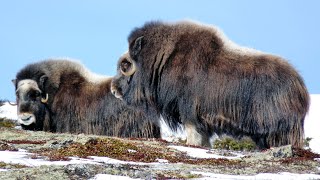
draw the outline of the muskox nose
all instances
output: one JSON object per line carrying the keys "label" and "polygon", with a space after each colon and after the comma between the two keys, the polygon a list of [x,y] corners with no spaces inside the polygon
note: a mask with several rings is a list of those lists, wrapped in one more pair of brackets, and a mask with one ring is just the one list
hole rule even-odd
{"label": "muskox nose", "polygon": [[122,94],[120,93],[121,89],[120,90],[113,85],[111,85],[111,93],[117,98],[122,99]]}
{"label": "muskox nose", "polygon": [[114,89],[111,89],[111,93],[115,96],[116,92]]}
{"label": "muskox nose", "polygon": [[20,112],[28,112],[30,109],[30,104],[28,103],[21,103],[18,109]]}

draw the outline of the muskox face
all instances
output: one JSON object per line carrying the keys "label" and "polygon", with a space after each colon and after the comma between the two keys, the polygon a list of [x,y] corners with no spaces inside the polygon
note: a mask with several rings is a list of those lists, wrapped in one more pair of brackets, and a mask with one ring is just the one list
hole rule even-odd
{"label": "muskox face", "polygon": [[121,56],[118,62],[117,75],[113,78],[111,86],[111,91],[116,97],[125,101],[129,105],[137,107],[145,106],[153,102],[153,98],[148,87],[146,83],[144,83],[148,78],[144,72],[143,68],[130,56],[128,52]]}
{"label": "muskox face", "polygon": [[40,88],[39,87],[36,81],[29,79],[24,79],[26,80],[22,80],[15,82],[16,88],[16,97],[18,108],[17,107],[18,119],[18,123],[21,124],[24,129],[26,129],[41,130],[36,128],[37,126],[41,127],[43,122],[39,122],[39,121],[43,121],[43,119],[45,112],[45,103],[47,103],[48,99],[48,94],[44,95]]}
{"label": "muskox face", "polygon": [[133,92],[129,92],[133,90],[133,89],[129,87],[132,86],[132,81],[135,76],[133,75],[136,73],[137,69],[136,64],[130,57],[128,53],[125,53],[125,54],[121,56],[118,62],[117,75],[113,80],[112,82],[111,89],[112,92],[115,96],[116,97],[120,99],[124,99],[122,98],[128,99],[128,95],[132,93]]}
{"label": "muskox face", "polygon": [[118,98],[124,100],[127,104],[143,110],[147,110],[149,112],[157,112],[156,101],[156,97],[154,91],[156,89],[156,85],[158,80],[153,76],[157,74],[152,73],[154,67],[149,66],[154,62],[145,63],[149,61],[149,59],[145,59],[141,54],[149,54],[152,58],[156,52],[157,53],[158,46],[154,45],[152,49],[147,48],[143,48],[143,43],[145,46],[147,42],[142,34],[134,38],[129,40],[129,50],[125,54],[121,56],[118,62],[117,75],[113,78],[111,86],[111,92]]}

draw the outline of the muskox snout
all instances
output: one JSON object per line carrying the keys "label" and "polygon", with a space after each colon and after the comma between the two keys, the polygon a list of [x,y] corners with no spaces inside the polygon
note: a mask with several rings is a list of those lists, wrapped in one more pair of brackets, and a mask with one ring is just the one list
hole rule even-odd
{"label": "muskox snout", "polygon": [[122,97],[121,88],[117,88],[113,82],[111,84],[111,93],[117,98],[122,99]]}
{"label": "muskox snout", "polygon": [[29,125],[36,122],[36,116],[35,118],[34,114],[30,113],[19,113],[18,116],[18,122],[19,124],[28,126]]}

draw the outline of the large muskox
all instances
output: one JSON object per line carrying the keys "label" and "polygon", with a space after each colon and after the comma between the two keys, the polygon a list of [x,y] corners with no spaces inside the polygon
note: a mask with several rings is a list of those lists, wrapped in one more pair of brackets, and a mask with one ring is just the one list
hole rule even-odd
{"label": "large muskox", "polygon": [[291,144],[299,147],[303,146],[304,126],[304,119],[309,107],[309,96],[303,80],[293,67],[285,60],[280,57],[256,51],[238,46],[226,38],[221,31],[214,27],[191,22],[182,22],[174,24],[158,22],[149,22],[142,27],[134,29],[128,37],[129,51],[120,58],[118,64],[118,73],[114,78],[111,86],[112,92],[115,96],[124,100],[128,104],[144,110],[154,117],[162,116],[173,129],[180,123],[184,125],[187,135],[187,144],[210,146],[209,140],[212,134],[227,135],[237,138],[249,137],[261,148]]}
{"label": "large muskox", "polygon": [[31,130],[42,130],[55,132],[81,133],[125,137],[151,137],[160,138],[160,128],[150,120],[146,118],[144,114],[125,105],[125,103],[114,97],[110,91],[111,78],[94,74],[88,70],[82,65],[74,61],[64,60],[48,60],[28,65],[18,72],[14,81],[15,85],[18,108],[18,121],[24,129]]}

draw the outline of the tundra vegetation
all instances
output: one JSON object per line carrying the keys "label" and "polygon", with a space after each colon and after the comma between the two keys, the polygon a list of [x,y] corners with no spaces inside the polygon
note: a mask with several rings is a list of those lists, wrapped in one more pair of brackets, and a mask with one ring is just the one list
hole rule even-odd
{"label": "tundra vegetation", "polygon": [[[10,178],[17,179],[39,179],[48,178],[53,175],[58,179],[84,179],[91,178],[100,173],[129,176],[133,178],[155,178],[162,179],[173,178],[184,179],[202,177],[202,175],[189,173],[192,171],[217,173],[222,174],[253,175],[259,173],[276,173],[280,172],[303,173],[319,173],[320,162],[316,160],[320,155],[307,150],[296,148],[289,146],[274,148],[265,151],[253,150],[244,150],[240,152],[246,156],[236,159],[218,158],[197,158],[189,156],[188,154],[171,147],[172,145],[179,146],[188,146],[194,148],[201,148],[207,150],[207,153],[212,153],[232,157],[241,151],[225,149],[208,149],[196,146],[191,146],[178,142],[174,143],[165,141],[160,139],[138,138],[122,138],[94,135],[54,133],[39,131],[32,131],[20,130],[8,127],[0,127],[0,151],[12,151],[16,152],[20,149],[24,149],[31,153],[28,158],[35,159],[53,161],[69,161],[73,157],[80,157],[90,160],[94,156],[108,157],[114,159],[136,163],[125,164],[102,162],[95,164],[45,165],[33,167],[28,165],[0,162],[1,168],[8,170],[0,173],[0,179],[5,179]],[[162,159],[167,162],[155,165],[149,162],[158,162]]]}

